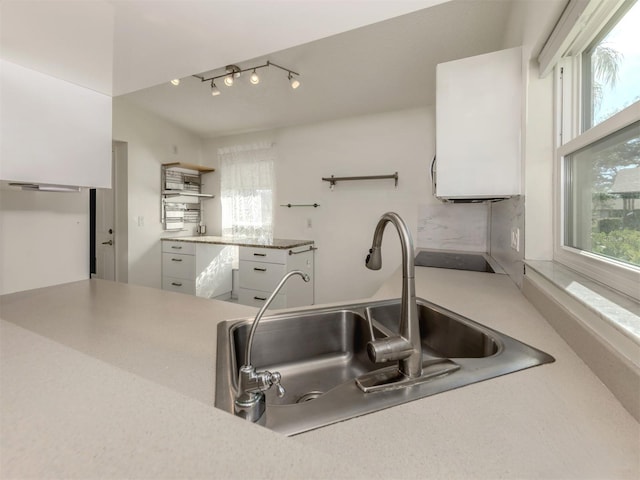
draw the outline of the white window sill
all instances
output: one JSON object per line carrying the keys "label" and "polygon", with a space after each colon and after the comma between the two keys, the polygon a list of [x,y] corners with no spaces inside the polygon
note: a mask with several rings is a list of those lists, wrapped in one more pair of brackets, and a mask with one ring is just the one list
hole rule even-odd
{"label": "white window sill", "polygon": [[526,260],[527,275],[536,273],[565,293],[580,306],[589,310],[600,322],[590,322],[582,316],[583,321],[593,330],[637,364],[638,360],[637,353],[640,346],[640,304],[631,298],[606,287],[556,262]]}

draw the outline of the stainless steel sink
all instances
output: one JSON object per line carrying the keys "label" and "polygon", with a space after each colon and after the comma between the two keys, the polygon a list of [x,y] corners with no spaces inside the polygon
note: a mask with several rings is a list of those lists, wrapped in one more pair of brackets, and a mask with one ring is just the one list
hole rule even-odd
{"label": "stainless steel sink", "polygon": [[[453,358],[478,358],[491,356],[498,352],[498,344],[489,331],[466,319],[442,308],[427,302],[418,302],[418,312],[423,352],[436,357]],[[366,312],[387,334],[391,335],[398,330],[398,321],[400,317],[400,304],[396,302],[389,304],[367,307]]]}
{"label": "stainless steel sink", "polygon": [[[253,364],[258,368],[280,372],[285,382],[286,393],[281,399],[277,396],[273,388],[265,392],[268,404],[285,405],[308,401],[344,382],[355,378],[378,367],[367,358],[366,345],[370,338],[368,323],[364,317],[350,310],[314,311],[306,315],[294,314],[273,318],[265,317],[256,331],[252,353]],[[240,322],[233,325],[228,333],[224,332],[232,341],[231,358],[233,371],[237,372],[243,361],[251,323]],[[234,380],[237,374],[231,376]]]}
{"label": "stainless steel sink", "polygon": [[[364,303],[285,313],[263,318],[255,334],[252,352],[253,364],[256,368],[281,372],[286,394],[280,399],[273,390],[266,391],[266,411],[258,423],[281,433],[292,435],[484,380],[553,361],[553,357],[503,334],[422,299],[417,299],[423,354],[423,368],[430,376],[429,381],[401,389],[365,392],[356,380],[371,377],[389,364],[374,364],[367,354],[367,344],[372,340],[396,335],[400,313],[400,300]],[[215,406],[233,414],[239,368],[242,364],[252,318],[219,323],[217,349]]]}

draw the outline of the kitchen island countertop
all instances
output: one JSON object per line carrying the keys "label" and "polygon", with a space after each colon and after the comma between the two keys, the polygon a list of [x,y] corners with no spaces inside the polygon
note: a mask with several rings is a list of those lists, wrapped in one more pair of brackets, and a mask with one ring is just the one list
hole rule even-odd
{"label": "kitchen island countertop", "polygon": [[[287,438],[213,408],[216,324],[223,320],[255,315],[255,308],[95,279],[0,296],[0,477],[5,478],[44,477],[55,478],[409,478],[638,478],[640,474],[640,426],[525,298],[506,275],[416,267],[416,294],[554,355],[556,362],[457,389],[292,437]],[[375,300],[400,296],[400,272],[396,272],[374,296]]]}
{"label": "kitchen island countertop", "polygon": [[313,244],[314,240],[305,240],[285,239],[271,238],[267,239],[257,238],[226,237],[222,236],[217,236],[203,235],[201,236],[175,237],[168,237],[162,238],[162,241],[173,241],[224,245],[250,247],[268,248],[277,249],[289,249]]}

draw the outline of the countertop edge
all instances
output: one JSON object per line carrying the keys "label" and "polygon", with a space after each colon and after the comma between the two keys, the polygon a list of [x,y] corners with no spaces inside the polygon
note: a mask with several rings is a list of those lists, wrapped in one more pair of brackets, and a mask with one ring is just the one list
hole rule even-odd
{"label": "countertop edge", "polygon": [[214,236],[207,236],[195,237],[191,237],[167,237],[161,238],[161,241],[173,241],[191,243],[198,243],[224,245],[244,247],[259,248],[280,249],[284,250],[309,245],[314,245],[314,240],[280,239],[275,238],[267,242],[257,239],[253,240],[251,239],[229,238]]}

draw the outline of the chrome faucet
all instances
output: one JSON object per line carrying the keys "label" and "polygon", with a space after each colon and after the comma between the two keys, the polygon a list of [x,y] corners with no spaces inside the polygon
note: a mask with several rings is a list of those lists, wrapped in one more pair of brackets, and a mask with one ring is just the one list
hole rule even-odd
{"label": "chrome faucet", "polygon": [[414,263],[413,259],[414,249],[410,232],[404,221],[396,212],[386,212],[380,219],[376,227],[373,238],[372,246],[366,259],[366,267],[373,270],[379,270],[381,266],[381,253],[380,249],[384,230],[387,223],[392,223],[397,230],[400,237],[402,250],[402,289],[401,310],[399,326],[399,335],[369,342],[367,348],[369,356],[375,363],[399,360],[399,371],[405,378],[414,379],[421,377],[422,373],[422,353],[419,322],[415,292]]}
{"label": "chrome faucet", "polygon": [[266,371],[258,372],[251,363],[251,352],[255,331],[264,313],[290,277],[298,275],[306,282],[310,282],[310,277],[302,271],[295,270],[286,274],[280,281],[273,292],[259,311],[252,324],[246,346],[244,365],[240,368],[238,380],[238,390],[235,400],[235,414],[248,420],[254,422],[258,421],[265,411],[265,399],[264,392],[275,386],[279,397],[283,397],[286,391],[280,383],[282,375],[278,372],[273,372]]}

